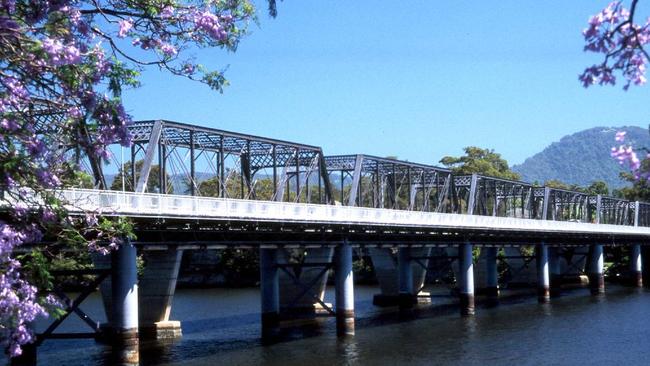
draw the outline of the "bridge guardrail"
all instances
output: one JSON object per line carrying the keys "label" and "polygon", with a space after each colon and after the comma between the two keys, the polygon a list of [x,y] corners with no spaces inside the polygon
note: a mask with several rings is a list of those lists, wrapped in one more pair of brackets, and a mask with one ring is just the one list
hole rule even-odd
{"label": "bridge guardrail", "polygon": [[73,189],[61,191],[61,197],[69,203],[68,209],[72,212],[99,211],[103,214],[110,215],[201,218],[219,220],[274,221],[301,222],[430,228],[434,230],[443,228],[479,230],[540,231],[552,233],[581,233],[623,235],[646,235],[650,237],[650,228],[629,226],[529,219],[460,214],[439,213],[313,204],[200,197],[109,191]]}

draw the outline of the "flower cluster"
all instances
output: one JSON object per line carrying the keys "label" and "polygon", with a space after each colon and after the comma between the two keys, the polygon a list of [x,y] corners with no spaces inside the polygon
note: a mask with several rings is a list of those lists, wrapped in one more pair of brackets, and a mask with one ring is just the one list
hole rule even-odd
{"label": "flower cluster", "polygon": [[[21,202],[0,227],[0,337],[10,356],[21,354],[20,346],[33,340],[28,325],[35,317],[47,314],[42,305],[51,301],[40,296],[11,252],[17,245],[38,240],[38,232],[47,233],[66,223],[74,223],[51,197],[51,191],[76,182],[81,162],[89,162],[98,183],[103,161],[109,157],[108,146],[113,144],[131,145],[128,129],[131,118],[125,110],[120,97],[122,88],[138,86],[138,70],[146,65],[155,65],[174,74],[203,82],[219,90],[225,81],[221,74],[207,71],[190,57],[180,58],[192,47],[217,47],[234,50],[255,11],[248,0],[211,1],[183,0],[177,2],[146,0],[135,2],[123,0],[0,0],[0,168],[0,191],[12,197],[12,202]],[[120,240],[113,238],[97,217],[89,216],[84,223],[90,227],[81,234],[88,249],[105,253],[119,246]]]}
{"label": "flower cluster", "polygon": [[21,345],[30,342],[33,338],[33,334],[28,325],[39,316],[47,316],[46,309],[37,302],[37,289],[21,277],[20,268],[20,262],[11,257],[12,250],[26,241],[37,240],[38,230],[17,230],[13,227],[4,223],[0,223],[0,266],[1,270],[0,275],[0,321],[3,326],[0,329],[0,344],[7,348],[11,356],[16,356],[22,354]]}
{"label": "flower cluster", "polygon": [[647,179],[649,178],[648,174],[641,171],[641,161],[636,152],[631,144],[625,144],[626,131],[618,131],[615,136],[615,141],[620,144],[616,147],[612,147],[610,154],[613,158],[617,160],[621,166],[627,166],[637,180],[642,178]]}
{"label": "flower cluster", "polygon": [[617,81],[614,73],[619,72],[626,81],[623,87],[626,91],[631,85],[643,85],[647,82],[646,74],[648,55],[644,48],[650,41],[650,19],[643,24],[634,23],[635,1],[631,10],[624,7],[621,1],[614,1],[600,12],[589,19],[588,26],[583,32],[585,43],[584,51],[602,54],[604,58],[602,63],[587,68],[578,78],[585,88],[595,84],[604,85],[614,85]]}

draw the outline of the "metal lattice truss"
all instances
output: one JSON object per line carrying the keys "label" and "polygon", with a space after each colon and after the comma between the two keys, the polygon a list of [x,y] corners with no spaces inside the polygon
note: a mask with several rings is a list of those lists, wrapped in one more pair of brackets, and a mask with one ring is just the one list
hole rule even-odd
{"label": "metal lattice truss", "polygon": [[182,194],[213,197],[311,203],[336,203],[348,206],[397,209],[415,211],[455,213],[488,216],[604,224],[650,226],[650,204],[548,187],[538,187],[528,183],[479,175],[452,175],[450,170],[434,166],[361,154],[353,155],[324,156],[320,147],[301,144],[162,120],[135,122],[130,128],[133,138],[129,168],[123,175],[128,184],[127,191]]}
{"label": "metal lattice truss", "polygon": [[630,201],[616,198],[598,195],[596,196],[591,196],[590,203],[596,204],[596,210],[599,214],[596,222],[598,223],[620,225],[635,225],[635,215],[636,207],[635,203]]}
{"label": "metal lattice truss", "polygon": [[[158,120],[136,122],[129,128],[133,138],[131,153],[129,178],[134,191],[172,193],[173,187],[181,187],[183,193],[199,196],[210,196],[226,198],[255,199],[296,202],[326,203],[330,201],[330,187],[324,167],[322,151],[319,147],[195,126],[176,122]],[[159,166],[157,176],[150,174],[155,166]]]}
{"label": "metal lattice truss", "polygon": [[330,180],[337,183],[332,184],[334,199],[345,205],[352,206],[439,212],[450,212],[450,203],[448,195],[451,174],[449,170],[433,166],[392,159],[359,154],[353,155],[325,156],[325,161]]}
{"label": "metal lattice truss", "polygon": [[634,221],[635,226],[650,227],[650,203],[640,202],[636,201],[632,206],[634,209],[634,217],[635,223]]}
{"label": "metal lattice truss", "polygon": [[534,205],[536,209],[534,218],[558,221],[587,222],[592,222],[592,213],[596,212],[592,206],[592,198],[596,197],[582,192],[546,187],[537,187],[534,191],[535,204]]}
{"label": "metal lattice truss", "polygon": [[452,195],[454,203],[454,212],[459,213],[505,217],[534,218],[535,214],[532,196],[534,187],[528,183],[473,174],[474,175],[454,176]]}

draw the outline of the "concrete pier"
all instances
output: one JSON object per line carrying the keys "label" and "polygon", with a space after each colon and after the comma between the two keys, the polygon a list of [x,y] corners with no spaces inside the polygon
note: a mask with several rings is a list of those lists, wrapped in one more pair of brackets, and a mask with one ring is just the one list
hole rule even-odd
{"label": "concrete pier", "polygon": [[491,304],[496,304],[498,301],[499,293],[498,274],[497,259],[497,255],[498,247],[486,247],[481,249],[485,251],[486,271],[486,295],[488,299]]}
{"label": "concrete pier", "polygon": [[411,308],[416,302],[413,285],[413,272],[411,256],[411,249],[406,247],[398,248],[398,276],[399,298],[399,308]]}
{"label": "concrete pier", "polygon": [[548,255],[550,282],[550,297],[556,297],[561,294],[562,276],[560,258],[559,253],[560,249],[556,247],[550,247],[546,250],[548,251]]}
{"label": "concrete pier", "polygon": [[[367,248],[372,261],[376,276],[381,292],[373,297],[373,304],[379,306],[395,306],[400,304],[400,300],[399,269],[399,258],[398,249],[388,248]],[[417,293],[424,285],[427,274],[427,268],[430,262],[429,258],[433,249],[429,247],[417,248],[410,247],[408,250],[410,254],[410,260],[413,283],[412,288],[413,297],[415,302],[430,302],[430,298],[422,297],[417,297],[424,293]]]}
{"label": "concrete pier", "polygon": [[118,250],[111,253],[112,259],[111,293],[112,303],[112,334],[114,363],[122,365],[135,365],[139,363],[138,316],[138,291],[136,259],[136,249],[127,239]]}
{"label": "concrete pier", "polygon": [[460,311],[462,316],[474,315],[475,311],[474,286],[473,259],[472,249],[473,247],[469,242],[464,244],[460,244],[458,253],[459,259],[460,280],[459,284],[460,296]]}
{"label": "concrete pier", "polygon": [[541,303],[548,303],[550,300],[550,287],[549,264],[548,248],[545,243],[541,243],[536,245],[536,263],[538,283],[537,282],[538,292],[538,301]]}
{"label": "concrete pier", "polygon": [[595,244],[591,246],[590,256],[589,277],[589,284],[592,295],[605,294],[604,272],[604,263],[603,246],[600,244]]}
{"label": "concrete pier", "polygon": [[[309,248],[307,249],[296,250],[295,254],[303,252],[304,256],[302,262],[307,266],[301,266],[295,275],[300,283],[296,284],[296,279],[285,272],[281,270],[279,271],[280,295],[280,307],[281,317],[299,315],[313,315],[321,312],[325,312],[321,305],[314,297],[314,295],[322,301],[325,301],[325,292],[329,272],[323,274],[323,267],[319,266],[308,266],[318,263],[330,263],[332,260],[334,248]],[[291,250],[280,250],[278,253],[278,264],[283,265],[291,263]],[[310,291],[306,292],[304,286],[310,285]]]}
{"label": "concrete pier", "polygon": [[277,264],[278,258],[277,249],[272,249],[260,248],[260,280],[262,336],[263,338],[276,335],[279,331],[279,313],[280,309],[279,292],[279,277]]}
{"label": "concrete pier", "polygon": [[336,295],[336,314],[337,336],[350,336],[355,334],[354,305],[353,270],[352,263],[352,247],[346,242],[335,249],[335,279],[336,287],[335,291]]}
{"label": "concrete pier", "polygon": [[630,246],[630,262],[631,282],[634,286],[638,287],[642,287],[643,285],[642,261],[641,254],[641,246],[637,244]]}
{"label": "concrete pier", "polygon": [[178,275],[183,251],[171,248],[167,250],[144,251],[145,269],[139,283],[140,325],[140,335],[158,339],[172,339],[182,336],[180,321],[169,320]]}

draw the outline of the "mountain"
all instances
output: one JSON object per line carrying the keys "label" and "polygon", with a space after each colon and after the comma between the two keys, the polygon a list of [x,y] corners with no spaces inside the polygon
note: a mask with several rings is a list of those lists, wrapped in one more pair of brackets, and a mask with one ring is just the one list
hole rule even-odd
{"label": "mountain", "polygon": [[614,138],[617,131],[627,131],[626,142],[632,143],[636,147],[650,147],[650,136],[648,129],[635,126],[624,126],[622,127],[597,127],[581,131],[564,137],[548,146],[542,151],[525,160],[522,164],[512,166],[512,170],[520,174],[525,181],[542,183],[551,179],[556,179],[569,184],[575,184],[585,186],[596,180],[601,180],[606,182],[610,188],[619,188],[629,184],[619,178],[619,173],[626,169],[609,156],[611,148],[618,145]]}

